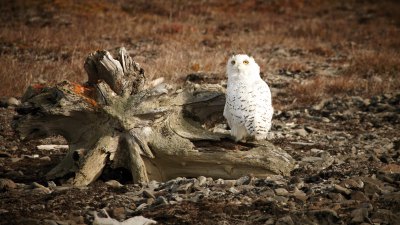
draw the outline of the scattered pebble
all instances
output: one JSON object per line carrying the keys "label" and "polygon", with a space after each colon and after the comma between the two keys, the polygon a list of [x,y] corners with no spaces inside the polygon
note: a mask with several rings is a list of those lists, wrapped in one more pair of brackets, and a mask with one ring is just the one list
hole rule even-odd
{"label": "scattered pebble", "polygon": [[288,216],[285,216],[281,218],[278,219],[275,224],[278,225],[294,225],[294,223],[290,215],[286,215]]}
{"label": "scattered pebble", "polygon": [[168,201],[164,196],[161,196],[157,197],[157,198],[155,202],[155,204],[160,205],[168,205]]}
{"label": "scattered pebble", "polygon": [[294,197],[299,200],[303,202],[305,202],[308,198],[307,196],[303,191],[299,190],[295,190],[295,192],[293,194]]}
{"label": "scattered pebble", "polygon": [[281,196],[287,196],[289,193],[286,189],[282,188],[278,188],[274,190],[276,195]]}
{"label": "scattered pebble", "polygon": [[144,197],[148,198],[152,198],[155,199],[156,198],[153,193],[153,192],[147,189],[146,188],[143,192]]}
{"label": "scattered pebble", "polygon": [[207,178],[203,176],[200,176],[197,178],[199,182],[198,185],[200,186],[204,186],[202,185],[206,184]]}
{"label": "scattered pebble", "polygon": [[367,222],[368,218],[368,210],[365,208],[360,208],[353,210],[351,213],[351,218],[352,216],[351,222],[354,223],[358,223]]}
{"label": "scattered pebble", "polygon": [[246,185],[250,183],[251,179],[249,176],[244,176],[236,180],[236,185]]}
{"label": "scattered pebble", "polygon": [[240,193],[240,191],[233,187],[231,187],[227,190],[231,193],[234,194]]}
{"label": "scattered pebble", "polygon": [[51,160],[52,159],[48,156],[44,156],[40,158],[40,160],[50,162]]}
{"label": "scattered pebble", "polygon": [[9,106],[14,106],[12,107],[19,106],[21,103],[22,102],[14,97],[10,97],[9,99],[8,97],[7,104]]}
{"label": "scattered pebble", "polygon": [[141,204],[137,207],[135,211],[140,211],[147,207],[149,205],[147,203],[143,203]]}
{"label": "scattered pebble", "polygon": [[50,194],[52,191],[48,188],[36,182],[33,182],[32,185],[33,189],[38,192],[41,192],[46,194]]}
{"label": "scattered pebble", "polygon": [[111,187],[116,188],[122,187],[123,185],[117,181],[115,180],[110,180],[104,183]]}
{"label": "scattered pebble", "polygon": [[336,184],[332,187],[334,187],[334,190],[342,194],[349,195],[351,194],[351,190],[350,190],[339,185]]}
{"label": "scattered pebble", "polygon": [[302,137],[306,137],[308,134],[308,133],[305,129],[301,128],[302,129],[298,129],[294,130],[294,134]]}
{"label": "scattered pebble", "polygon": [[124,207],[115,207],[117,208],[113,208],[112,211],[112,215],[115,219],[120,220],[122,220],[126,218],[126,214],[125,209]]}
{"label": "scattered pebble", "polygon": [[0,191],[9,191],[9,190],[17,188],[17,186],[11,179],[1,178],[0,179]]}

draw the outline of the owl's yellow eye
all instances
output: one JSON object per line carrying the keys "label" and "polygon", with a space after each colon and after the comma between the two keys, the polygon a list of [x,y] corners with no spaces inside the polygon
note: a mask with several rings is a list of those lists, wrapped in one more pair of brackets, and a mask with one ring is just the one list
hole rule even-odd
{"label": "owl's yellow eye", "polygon": [[235,60],[232,60],[231,63],[233,66],[235,64]]}
{"label": "owl's yellow eye", "polygon": [[248,60],[244,60],[243,62],[245,65],[249,64],[249,61]]}

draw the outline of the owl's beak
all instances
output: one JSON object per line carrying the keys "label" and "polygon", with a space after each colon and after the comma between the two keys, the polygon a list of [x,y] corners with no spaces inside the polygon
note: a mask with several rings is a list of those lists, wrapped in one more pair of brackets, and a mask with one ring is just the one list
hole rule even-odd
{"label": "owl's beak", "polygon": [[244,65],[240,65],[242,64],[238,65],[235,67],[239,70],[244,70]]}

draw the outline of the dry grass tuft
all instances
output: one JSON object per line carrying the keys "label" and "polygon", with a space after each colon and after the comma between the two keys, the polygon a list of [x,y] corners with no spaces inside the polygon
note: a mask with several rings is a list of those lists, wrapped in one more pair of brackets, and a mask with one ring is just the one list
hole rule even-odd
{"label": "dry grass tuft", "polygon": [[295,104],[301,107],[317,103],[323,99],[328,97],[335,96],[343,96],[349,94],[355,94],[360,90],[362,85],[360,85],[354,77],[341,76],[337,78],[333,77],[318,76],[313,78],[302,83],[295,82],[289,86],[289,91],[296,99]]}
{"label": "dry grass tuft", "polygon": [[296,104],[302,106],[313,104],[318,102],[325,98],[334,96],[359,95],[369,97],[387,92],[397,91],[400,90],[400,81],[399,77],[400,73],[400,60],[399,53],[394,52],[388,53],[378,53],[371,51],[360,51],[352,55],[353,57],[348,68],[343,71],[339,76],[317,76],[309,80],[301,82],[296,82],[290,85],[289,92],[297,98]]}
{"label": "dry grass tuft", "polygon": [[366,79],[370,79],[374,77],[379,77],[382,79],[390,79],[396,78],[399,74],[400,68],[400,52],[396,51],[382,51],[364,50],[360,50],[354,53],[353,52],[353,57],[350,63],[350,67],[347,69],[346,74],[353,75]]}

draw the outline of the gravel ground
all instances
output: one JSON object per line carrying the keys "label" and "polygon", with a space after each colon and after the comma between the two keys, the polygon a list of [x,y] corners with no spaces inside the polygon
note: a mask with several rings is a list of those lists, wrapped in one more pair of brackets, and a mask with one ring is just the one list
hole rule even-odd
{"label": "gravel ground", "polygon": [[62,138],[56,137],[38,141],[21,142],[11,128],[11,121],[15,113],[12,101],[3,101],[0,111],[1,116],[0,133],[0,210],[1,224],[93,224],[94,213],[105,209],[111,217],[121,221],[140,215],[154,220],[161,224],[398,224],[400,219],[400,140],[398,134],[400,127],[400,93],[378,95],[367,99],[355,96],[327,99],[311,107],[276,112],[272,132],[275,136],[271,141],[292,155],[297,162],[297,166],[288,177],[272,176],[266,179],[260,179],[249,174],[236,180],[213,179],[208,177],[186,178],[181,177],[165,182],[153,181],[147,184],[133,184],[123,170],[117,171],[105,171],[101,179],[88,187],[78,188],[70,186],[68,178],[52,181],[46,181],[43,175],[62,158],[66,150],[38,150],[36,146],[42,144],[65,144]]}

